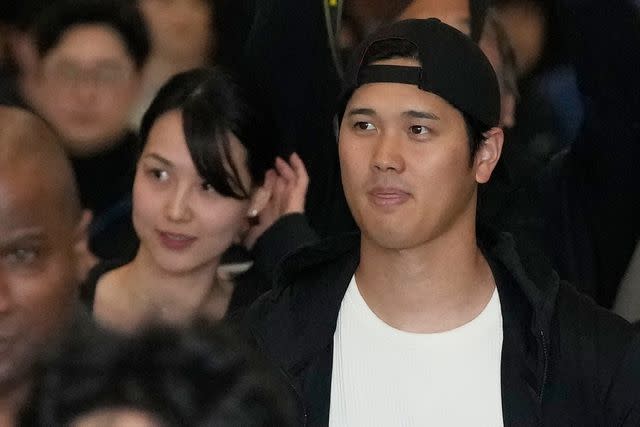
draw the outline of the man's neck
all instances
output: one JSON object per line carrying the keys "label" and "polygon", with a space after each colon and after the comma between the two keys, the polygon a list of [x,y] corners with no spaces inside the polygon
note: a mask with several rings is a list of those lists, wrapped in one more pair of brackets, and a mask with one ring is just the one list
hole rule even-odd
{"label": "man's neck", "polygon": [[366,302],[379,318],[391,326],[404,331],[418,333],[433,333],[447,331],[468,323],[480,314],[492,296],[495,284],[490,268],[476,242],[475,227],[468,227],[468,230],[450,230],[437,238],[418,247],[398,250],[381,248],[363,235],[361,243],[361,260],[355,275],[358,287]]}

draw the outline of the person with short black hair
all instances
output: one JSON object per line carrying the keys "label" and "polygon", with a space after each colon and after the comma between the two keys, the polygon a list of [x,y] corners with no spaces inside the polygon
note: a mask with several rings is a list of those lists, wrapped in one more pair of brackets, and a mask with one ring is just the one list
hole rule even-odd
{"label": "person with short black hair", "polygon": [[149,41],[144,21],[134,2],[120,0],[56,0],[43,9],[36,19],[32,29],[38,54],[36,81],[37,90],[32,105],[54,128],[61,138],[67,152],[72,159],[83,205],[93,212],[90,241],[92,249],[98,258],[112,258],[130,255],[135,249],[137,243],[128,217],[130,210],[130,194],[136,158],[136,134],[129,129],[128,119],[139,92],[140,74],[149,52]]}
{"label": "person with short black hair", "polygon": [[147,329],[138,335],[127,338],[109,335],[99,330],[68,339],[63,351],[43,366],[38,386],[22,416],[22,425],[33,427],[94,426],[126,427],[137,426],[171,427],[242,426],[246,427],[293,426],[291,418],[291,399],[287,391],[267,367],[265,363],[240,340],[235,330],[227,325],[212,326],[200,324],[186,330],[157,327]]}
{"label": "person with short black hair", "polygon": [[[510,235],[489,230],[477,225],[478,186],[488,182],[501,156],[504,135],[500,127],[500,94],[497,78],[487,58],[469,37],[436,19],[399,21],[377,31],[356,50],[347,72],[345,95],[341,110],[338,148],[345,196],[360,232],[324,241],[295,253],[280,266],[272,291],[253,304],[245,318],[255,344],[280,369],[299,398],[299,422],[309,426],[378,425],[478,425],[637,426],[640,422],[640,339],[626,321],[597,306],[553,273],[520,256]],[[480,142],[469,135],[482,134]]]}
{"label": "person with short black hair", "polygon": [[58,0],[42,11],[32,26],[40,62],[41,99],[37,101],[37,106],[60,134],[69,153],[75,156],[86,156],[111,148],[127,130],[127,113],[137,94],[140,75],[149,53],[149,40],[145,24],[134,3],[117,0]]}

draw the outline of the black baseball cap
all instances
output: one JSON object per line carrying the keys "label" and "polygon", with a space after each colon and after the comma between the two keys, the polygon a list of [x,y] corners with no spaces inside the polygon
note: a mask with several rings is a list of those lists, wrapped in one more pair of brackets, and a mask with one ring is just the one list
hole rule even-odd
{"label": "black baseball cap", "polygon": [[[340,120],[349,99],[355,90],[365,83],[386,82],[413,84],[425,91],[436,94],[486,128],[498,126],[500,118],[500,93],[497,79],[492,66],[480,48],[466,35],[434,18],[397,21],[380,29],[359,45],[347,68],[345,76],[345,85],[338,119]],[[414,46],[418,54],[419,66],[373,65],[364,62],[371,47],[375,44],[387,40],[404,40]]]}

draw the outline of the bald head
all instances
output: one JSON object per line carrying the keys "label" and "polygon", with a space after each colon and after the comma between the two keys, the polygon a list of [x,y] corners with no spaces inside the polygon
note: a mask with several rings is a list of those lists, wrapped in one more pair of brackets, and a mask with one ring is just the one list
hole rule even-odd
{"label": "bald head", "polygon": [[0,290],[0,305],[5,315],[0,316],[0,330],[12,339],[0,356],[0,398],[9,401],[16,388],[28,385],[35,364],[47,349],[51,349],[70,325],[76,306],[80,281],[80,256],[86,245],[86,225],[80,208],[72,170],[67,159],[54,134],[43,121],[31,113],[15,108],[0,107]]}
{"label": "bald head", "polygon": [[75,182],[74,174],[68,159],[56,135],[44,120],[26,110],[14,107],[0,106],[0,180],[7,180],[12,181],[12,174],[25,173],[35,173],[46,190],[53,192],[60,203],[63,212],[75,220],[81,216],[81,207]]}

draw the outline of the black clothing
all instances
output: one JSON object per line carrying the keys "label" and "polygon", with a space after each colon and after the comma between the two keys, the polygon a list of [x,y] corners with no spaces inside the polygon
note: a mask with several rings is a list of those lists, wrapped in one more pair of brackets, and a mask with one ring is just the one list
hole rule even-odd
{"label": "black clothing", "polygon": [[[544,269],[534,260],[519,261],[512,239],[507,233],[495,236],[488,233],[479,240],[494,275],[501,302],[503,322],[503,342],[501,366],[503,415],[506,426],[640,426],[640,340],[624,320],[595,305],[590,299],[559,280],[553,271]],[[259,298],[248,311],[245,320],[258,348],[281,370],[299,399],[299,425],[323,426],[328,424],[332,368],[333,336],[342,299],[359,262],[359,236],[355,234],[325,241],[298,252],[284,262],[276,271],[273,290]]]}
{"label": "black clothing", "polygon": [[92,210],[93,218],[90,228],[90,247],[93,253],[100,258],[107,259],[130,258],[136,251],[138,242],[131,221],[131,194],[138,153],[138,144],[136,135],[129,131],[118,142],[108,149],[88,157],[71,157],[72,164],[76,177],[81,200],[83,207]]}
{"label": "black clothing", "polygon": [[130,260],[121,259],[117,260],[114,259],[100,262],[91,269],[88,274],[87,277],[81,287],[80,295],[80,299],[88,311],[92,314],[94,305],[97,283],[103,275],[128,263]]}
{"label": "black clothing", "polygon": [[0,65],[0,105],[15,106],[25,108],[25,105],[19,92],[18,85],[15,73],[13,72],[5,66]]}
{"label": "black clothing", "polygon": [[[306,217],[302,214],[289,214],[281,218],[265,231],[256,242],[250,256],[255,262],[249,270],[233,278],[235,285],[232,298],[227,311],[227,316],[233,318],[240,317],[249,306],[261,295],[271,289],[272,280],[275,268],[283,258],[301,248],[315,243],[318,239],[314,231],[309,227]],[[80,299],[90,312],[92,313],[97,283],[103,275],[132,261],[133,256],[126,258],[114,259],[101,262],[92,268],[82,286]]]}
{"label": "black clothing", "polygon": [[97,217],[130,193],[131,193],[137,158],[138,143],[136,134],[128,132],[121,139],[106,150],[87,157],[72,157],[72,163],[76,176],[82,204],[87,208],[92,210]]}
{"label": "black clothing", "polygon": [[[235,286],[227,311],[228,316],[235,317],[247,307],[259,296],[269,290],[268,283],[258,272],[255,268],[250,268],[248,271],[237,276],[233,279]],[[127,260],[110,260],[99,263],[90,271],[88,276],[81,289],[81,299],[83,303],[90,312],[93,312],[93,308],[97,284],[101,277],[111,271],[121,267],[130,262]]]}
{"label": "black clothing", "polygon": [[640,154],[640,46],[640,13],[632,1],[620,0],[608,1],[605,8],[598,0],[560,0],[555,2],[558,16],[562,17],[579,87],[585,102],[585,114],[583,126],[577,139],[571,147],[553,159],[547,170],[539,176],[535,186],[542,202],[546,244],[561,277],[569,280],[605,307],[611,307],[619,286],[640,236],[640,169],[636,164]]}

